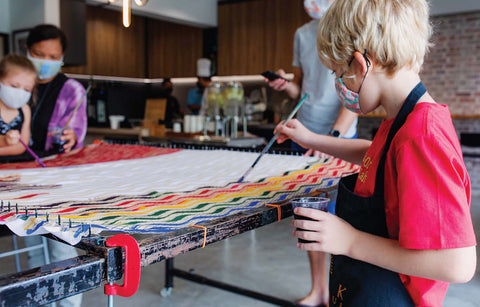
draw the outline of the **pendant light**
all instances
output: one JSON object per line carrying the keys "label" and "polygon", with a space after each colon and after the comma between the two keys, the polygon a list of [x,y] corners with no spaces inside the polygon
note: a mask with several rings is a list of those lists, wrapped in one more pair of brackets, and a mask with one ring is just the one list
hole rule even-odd
{"label": "pendant light", "polygon": [[[130,26],[131,22],[131,12],[132,0],[121,0],[123,1],[122,8],[123,6],[122,12],[123,26],[127,28]],[[148,0],[133,0],[137,6],[143,6],[148,3]],[[117,2],[117,0],[108,0],[108,4]]]}
{"label": "pendant light", "polygon": [[131,0],[123,0],[123,8],[122,12],[123,16],[123,25],[126,29],[127,28],[130,26],[131,22]]}

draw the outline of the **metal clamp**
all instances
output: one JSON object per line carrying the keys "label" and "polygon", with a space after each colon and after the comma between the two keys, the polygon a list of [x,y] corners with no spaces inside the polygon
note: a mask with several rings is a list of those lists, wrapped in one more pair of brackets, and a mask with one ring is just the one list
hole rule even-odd
{"label": "metal clamp", "polygon": [[132,236],[124,234],[118,234],[107,239],[105,243],[107,247],[123,247],[125,251],[124,272],[124,285],[110,284],[106,284],[104,287],[104,293],[109,296],[113,295],[117,295],[125,297],[129,297],[135,294],[139,286],[141,272],[140,255],[140,250],[137,242]]}

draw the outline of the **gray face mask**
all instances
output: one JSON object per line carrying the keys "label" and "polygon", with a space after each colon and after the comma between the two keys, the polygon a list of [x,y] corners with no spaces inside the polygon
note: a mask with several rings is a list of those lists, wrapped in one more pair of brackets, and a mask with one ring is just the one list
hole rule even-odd
{"label": "gray face mask", "polygon": [[19,109],[28,102],[31,96],[31,93],[24,90],[7,86],[0,82],[0,100],[7,106],[13,109]]}

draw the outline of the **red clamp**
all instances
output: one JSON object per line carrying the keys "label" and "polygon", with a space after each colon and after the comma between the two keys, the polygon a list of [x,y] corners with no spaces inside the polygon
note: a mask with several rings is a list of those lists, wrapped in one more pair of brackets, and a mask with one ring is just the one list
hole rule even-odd
{"label": "red clamp", "polygon": [[106,246],[111,247],[123,247],[125,251],[124,272],[124,284],[122,285],[112,284],[114,285],[106,284],[104,287],[104,293],[107,295],[118,295],[124,297],[129,297],[135,294],[139,286],[141,270],[140,259],[140,252],[138,244],[132,236],[124,234],[119,234],[106,239]]}

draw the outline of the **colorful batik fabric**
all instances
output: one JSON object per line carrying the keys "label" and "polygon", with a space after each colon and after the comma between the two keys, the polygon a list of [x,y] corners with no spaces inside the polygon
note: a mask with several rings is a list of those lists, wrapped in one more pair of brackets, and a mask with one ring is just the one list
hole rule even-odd
{"label": "colorful batik fabric", "polygon": [[1,183],[3,204],[0,214],[0,224],[4,224],[19,235],[51,233],[72,244],[76,244],[90,232],[95,234],[104,231],[118,231],[136,233],[153,233],[168,232],[263,206],[268,202],[274,202],[309,193],[319,189],[336,185],[340,176],[357,171],[357,166],[338,159],[320,160],[299,156],[265,155],[243,184],[237,181],[256,158],[258,154],[220,150],[178,150],[167,154],[144,158],[97,163],[65,167],[56,167],[2,171],[7,175],[15,172],[21,176],[21,181]]}

